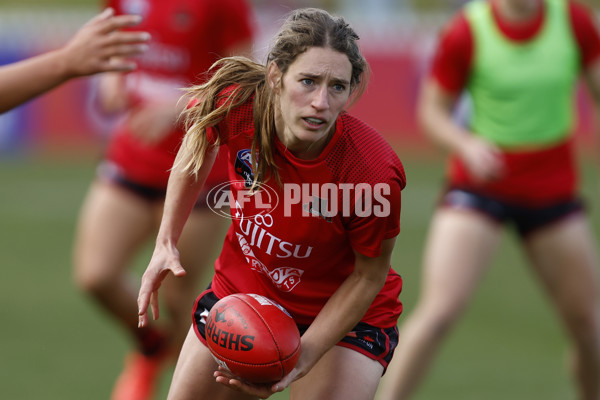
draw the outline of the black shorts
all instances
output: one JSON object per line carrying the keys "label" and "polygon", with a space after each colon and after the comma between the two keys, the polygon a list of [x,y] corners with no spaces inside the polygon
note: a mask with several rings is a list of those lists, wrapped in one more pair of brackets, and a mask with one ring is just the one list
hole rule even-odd
{"label": "black shorts", "polygon": [[[150,202],[158,201],[162,203],[166,196],[166,188],[159,188],[137,183],[125,176],[118,166],[108,161],[104,161],[97,167],[97,176],[101,179],[112,183]],[[206,201],[207,195],[211,188],[203,188],[201,193],[195,205],[195,208],[200,209],[208,207]]]}
{"label": "black shorts", "polygon": [[523,237],[534,231],[573,214],[582,212],[584,208],[581,199],[572,199],[545,206],[535,207],[513,204],[489,197],[481,194],[458,188],[449,188],[442,196],[440,204],[443,207],[448,207],[456,209],[466,209],[475,210],[484,214],[501,223],[513,223],[518,233]]}
{"label": "black shorts", "polygon": [[[380,328],[361,322],[359,322],[337,345],[354,350],[380,363],[384,368],[384,374],[391,359],[398,342],[398,331],[397,327],[385,328]],[[193,323],[194,329],[199,340],[206,345],[205,336],[205,322],[210,310],[219,299],[217,297],[209,286],[207,290],[200,294],[196,300],[193,312]],[[308,329],[308,325],[297,325],[301,335]]]}

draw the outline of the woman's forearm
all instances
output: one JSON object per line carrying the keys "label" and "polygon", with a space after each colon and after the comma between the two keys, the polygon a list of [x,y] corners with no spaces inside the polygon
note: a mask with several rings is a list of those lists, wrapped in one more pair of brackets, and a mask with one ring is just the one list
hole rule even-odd
{"label": "woman's forearm", "polygon": [[127,58],[143,53],[147,47],[145,43],[151,38],[147,32],[120,31],[121,28],[132,26],[140,22],[140,16],[128,15],[115,16],[113,9],[109,8],[90,20],[79,29],[69,42],[59,49],[52,51],[15,63],[0,67],[0,113],[5,112],[33,98],[50,90],[72,78],[110,71],[131,71],[137,66]]}
{"label": "woman's forearm", "polygon": [[206,179],[211,170],[218,152],[218,148],[210,147],[206,153],[203,164],[199,171],[197,177],[187,171],[175,166],[170,174],[162,219],[161,224],[157,238],[157,243],[168,244],[175,245],[192,210],[197,200]]}
{"label": "woman's forearm", "polygon": [[435,143],[445,149],[460,154],[468,132],[455,122],[452,117],[452,111],[456,101],[456,97],[443,91],[435,81],[430,80],[424,86],[420,95],[418,105],[418,120],[425,134]]}
{"label": "woman's forearm", "polygon": [[396,238],[385,240],[382,246],[382,254],[376,258],[370,258],[358,255],[354,271],[342,284],[330,298],[302,338],[303,349],[308,348],[314,353],[315,362],[328,350],[341,340],[362,318],[385,283],[389,271],[391,254]]}
{"label": "woman's forearm", "polygon": [[59,53],[54,51],[45,54],[12,64],[0,68],[0,112],[5,112],[21,104],[30,99],[48,91],[63,83],[71,78],[63,62]]}

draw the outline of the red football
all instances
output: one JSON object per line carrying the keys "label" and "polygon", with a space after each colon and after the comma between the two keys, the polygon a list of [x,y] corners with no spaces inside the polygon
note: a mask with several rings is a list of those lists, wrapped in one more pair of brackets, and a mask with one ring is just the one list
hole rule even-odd
{"label": "red football", "polygon": [[207,318],[205,331],[207,344],[214,357],[220,365],[226,368],[233,374],[249,382],[260,383],[274,382],[278,381],[291,371],[295,365],[300,355],[300,335],[297,327],[293,319],[283,307],[268,298],[255,294],[234,294],[225,297],[218,301],[212,308]]}

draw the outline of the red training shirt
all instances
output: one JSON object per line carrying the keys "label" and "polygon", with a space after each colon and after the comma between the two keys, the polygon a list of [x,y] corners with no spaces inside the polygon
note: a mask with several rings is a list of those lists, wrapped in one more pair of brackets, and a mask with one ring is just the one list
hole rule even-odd
{"label": "red training shirt", "polygon": [[[504,172],[502,179],[488,182],[476,182],[470,175],[467,168],[458,156],[454,155],[450,158],[448,170],[449,179],[452,186],[464,188],[526,206],[542,206],[571,199],[574,195],[577,184],[576,164],[573,155],[572,140],[550,148],[507,151],[503,152]],[[449,23],[442,32],[434,57],[430,74],[440,86],[449,92],[458,95],[465,89],[469,76],[473,59],[474,44],[469,22],[462,10]],[[570,0],[567,5],[574,39],[579,49],[581,60],[581,67],[585,68],[597,61],[600,54],[600,36],[594,22],[592,15],[586,7]],[[534,39],[543,26],[545,15],[545,3],[541,1],[542,6],[537,14],[528,21],[515,25],[503,19],[499,12],[495,1],[491,1],[493,17],[498,28],[507,39],[517,42],[524,42]]]}
{"label": "red training shirt", "polygon": [[[232,48],[253,39],[253,20],[251,10],[246,0],[108,0],[108,6],[113,7],[117,14],[142,14],[142,22],[130,30],[147,30],[152,36],[148,51],[136,59],[139,69],[127,75],[127,90],[134,107],[162,96],[180,97],[183,93],[182,88],[200,83],[205,79],[203,74],[217,59],[228,55]],[[117,164],[126,178],[139,184],[161,188],[166,188],[169,172],[184,134],[181,126],[174,129],[157,143],[147,144],[137,138],[130,130],[126,120],[115,128],[107,153],[107,158]],[[216,168],[207,183],[226,180],[225,168]]]}
{"label": "red training shirt", "polygon": [[[473,55],[473,40],[471,30],[463,10],[456,15],[442,31],[437,50],[434,56],[431,74],[443,88],[452,93],[459,94],[464,88],[468,79]],[[575,39],[580,49],[582,64],[583,68],[592,64],[600,54],[600,37],[594,23],[593,17],[587,8],[578,3],[570,1],[568,5],[571,23]],[[541,27],[544,19],[544,8],[542,7],[536,17],[525,23],[518,25],[511,24],[501,18],[498,12],[496,3],[492,1],[492,10],[495,20],[503,34],[512,40],[519,41],[526,41],[534,37]]]}
{"label": "red training shirt", "polygon": [[[274,139],[274,155],[282,183],[281,187],[271,179],[255,196],[243,196],[253,177],[249,154],[254,133],[252,100],[234,109],[215,129],[208,129],[209,138],[218,134],[229,155],[228,167],[232,193],[231,211],[232,222],[216,264],[212,287],[218,298],[237,292],[262,294],[284,306],[299,324],[310,324],[330,297],[354,269],[355,251],[373,258],[380,254],[382,241],[396,236],[400,230],[401,191],[406,181],[403,167],[395,152],[375,130],[348,114],[342,113],[337,120],[335,133],[318,158],[311,160],[298,159],[291,154],[278,139]],[[395,326],[402,309],[398,296],[402,286],[401,278],[391,267],[385,284],[361,321],[384,328]],[[360,193],[373,202],[369,205],[355,206],[354,198]]]}

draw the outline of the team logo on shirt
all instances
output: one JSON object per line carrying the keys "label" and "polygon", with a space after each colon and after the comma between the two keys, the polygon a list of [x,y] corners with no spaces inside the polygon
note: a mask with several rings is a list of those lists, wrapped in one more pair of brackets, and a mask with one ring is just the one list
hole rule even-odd
{"label": "team logo on shirt", "polygon": [[247,187],[251,187],[254,181],[254,175],[252,170],[251,153],[250,149],[245,149],[238,151],[235,162],[234,166],[235,168],[235,172],[243,178]]}

